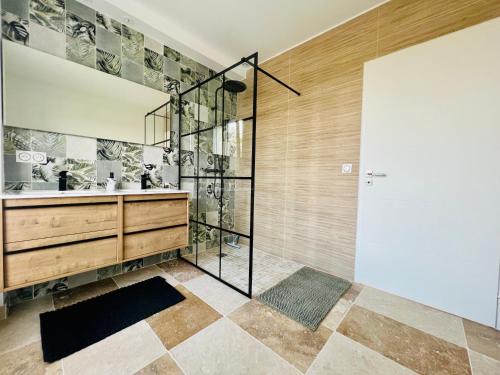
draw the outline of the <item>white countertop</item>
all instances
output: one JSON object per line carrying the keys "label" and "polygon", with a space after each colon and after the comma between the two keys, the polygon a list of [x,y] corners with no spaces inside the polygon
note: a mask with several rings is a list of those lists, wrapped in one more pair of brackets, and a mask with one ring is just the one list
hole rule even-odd
{"label": "white countertop", "polygon": [[110,192],[103,190],[78,190],[56,191],[51,190],[27,191],[12,191],[1,193],[1,199],[19,199],[42,198],[78,197],[91,196],[106,196],[129,195],[146,195],[163,194],[190,193],[190,191],[169,189],[149,189],[145,190],[137,189],[121,189]]}

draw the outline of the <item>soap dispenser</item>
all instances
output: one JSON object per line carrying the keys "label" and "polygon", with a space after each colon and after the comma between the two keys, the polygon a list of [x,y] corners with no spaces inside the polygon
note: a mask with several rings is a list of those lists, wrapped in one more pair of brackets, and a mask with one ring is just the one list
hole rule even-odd
{"label": "soap dispenser", "polygon": [[112,172],[110,172],[110,176],[107,178],[106,187],[106,191],[115,191],[116,189],[116,181],[114,178],[114,173]]}
{"label": "soap dispenser", "polygon": [[67,189],[67,182],[68,176],[72,176],[70,175],[72,174],[67,171],[64,170],[59,172],[59,191],[66,191]]}

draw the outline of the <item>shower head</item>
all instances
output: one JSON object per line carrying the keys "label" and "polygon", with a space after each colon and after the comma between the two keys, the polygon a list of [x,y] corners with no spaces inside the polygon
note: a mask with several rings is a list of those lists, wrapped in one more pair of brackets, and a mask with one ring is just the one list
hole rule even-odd
{"label": "shower head", "polygon": [[245,83],[240,81],[234,80],[227,80],[229,81],[225,81],[223,86],[225,90],[234,93],[240,93],[246,90],[247,87]]}

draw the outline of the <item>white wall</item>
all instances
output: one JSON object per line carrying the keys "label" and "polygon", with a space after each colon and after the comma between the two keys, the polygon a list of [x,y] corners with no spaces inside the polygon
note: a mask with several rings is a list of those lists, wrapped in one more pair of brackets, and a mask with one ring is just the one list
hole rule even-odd
{"label": "white wall", "polygon": [[[500,256],[500,19],[496,19],[395,53],[365,64],[362,122],[362,136],[355,280],[360,282],[491,326],[495,326]],[[367,186],[364,171],[370,169],[388,174],[386,178],[374,178],[372,186]]]}

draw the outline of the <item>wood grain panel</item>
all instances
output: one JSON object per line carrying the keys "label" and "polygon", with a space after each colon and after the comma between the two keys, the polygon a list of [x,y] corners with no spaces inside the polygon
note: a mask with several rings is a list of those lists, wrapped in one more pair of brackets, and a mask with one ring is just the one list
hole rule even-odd
{"label": "wood grain panel", "polygon": [[468,27],[500,16],[500,0],[455,0],[451,2],[447,0],[425,0],[413,1],[407,0],[405,1],[392,1],[380,6],[379,55],[383,55]]}
{"label": "wood grain panel", "polygon": [[77,197],[36,198],[16,199],[4,199],[4,207],[8,208],[11,207],[21,207],[42,206],[40,205],[49,206],[78,204],[109,203],[116,202],[117,198],[116,196],[81,196]]}
{"label": "wood grain panel", "polygon": [[188,225],[179,227],[129,234],[124,234],[124,259],[126,260],[133,259],[173,249],[184,247],[188,245]]}
{"label": "wood grain panel", "polygon": [[[115,231],[117,226],[117,205],[112,203],[108,204],[84,205],[67,206],[39,207],[16,209],[4,209],[4,243],[14,243],[17,250],[31,247],[55,244],[83,239],[72,236],[91,232],[97,232],[95,236],[86,237],[99,237],[104,230],[104,235],[110,235],[109,231]],[[42,239],[41,244],[37,241]]]}
{"label": "wood grain panel", "polygon": [[44,250],[32,251],[9,255],[5,256],[5,277],[6,287],[12,288],[52,279],[56,277],[62,277],[68,274],[80,272],[105,266],[116,262],[116,238],[109,238],[100,240],[90,241],[72,245],[68,245],[50,248]]}
{"label": "wood grain panel", "polygon": [[115,228],[106,230],[82,233],[71,234],[62,236],[54,237],[50,237],[31,240],[17,242],[5,243],[4,246],[4,251],[7,253],[17,252],[18,251],[30,249],[45,247],[57,244],[69,243],[94,239],[116,235],[118,231]]}
{"label": "wood grain panel", "polygon": [[117,262],[121,262],[123,259],[123,247],[124,225],[124,203],[123,196],[118,196],[117,199]]}
{"label": "wood grain panel", "polygon": [[[288,104],[289,92],[264,75],[259,73],[257,124],[256,166],[255,197],[255,213],[254,232],[255,248],[277,255],[282,256],[284,245],[285,198],[284,194],[285,180],[284,170],[286,154],[286,139],[283,135],[286,131],[286,127],[288,116]],[[289,54],[283,54],[266,65],[266,70],[285,82],[289,82]],[[245,227],[249,211],[249,202],[243,199],[235,203],[235,226],[240,227]],[[252,98],[248,97],[248,102],[252,104]],[[240,111],[241,105],[239,101],[238,110]],[[246,82],[251,82],[250,76]],[[251,141],[249,136],[245,141]]]}
{"label": "wood grain panel", "polygon": [[188,199],[188,193],[172,193],[170,194],[157,194],[143,195],[123,195],[125,203],[126,202],[139,201],[145,201],[152,200],[150,201],[161,200],[167,200],[184,199]]}
{"label": "wood grain panel", "polygon": [[188,220],[186,216],[188,200],[154,200],[156,201],[125,202],[123,215],[124,233],[129,233],[139,231],[178,225],[187,224]]}
{"label": "wood grain panel", "polygon": [[[301,92],[302,96],[298,97],[259,75],[257,142],[255,224],[255,248],[293,259],[348,279],[354,279],[354,270],[361,117],[363,64],[376,57],[500,16],[500,0],[393,0],[260,65]],[[344,176],[340,173],[342,163],[353,163],[353,174]]]}

